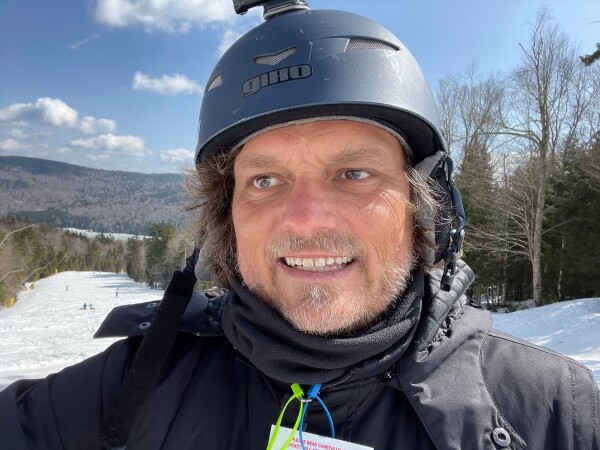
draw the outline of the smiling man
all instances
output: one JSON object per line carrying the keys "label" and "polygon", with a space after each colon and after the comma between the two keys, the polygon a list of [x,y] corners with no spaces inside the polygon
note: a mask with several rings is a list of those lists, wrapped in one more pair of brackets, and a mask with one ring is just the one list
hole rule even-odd
{"label": "smiling man", "polygon": [[[311,11],[302,0],[233,1],[239,13],[264,2],[266,22],[246,34],[225,53],[209,78],[201,109],[196,164],[186,178],[193,199],[189,209],[197,213],[197,248],[183,271],[175,273],[162,301],[116,308],[105,321],[96,336],[127,336],[99,355],[42,380],[23,380],[0,392],[0,449],[35,449],[245,449],[599,449],[599,393],[588,369],[571,359],[493,330],[490,314],[465,296],[474,274],[460,258],[465,217],[431,92],[411,54],[393,34],[366,18],[338,11]],[[196,275],[208,270],[221,292],[192,293]]]}
{"label": "smiling man", "polygon": [[240,275],[251,291],[276,308],[298,329],[309,333],[320,334],[347,332],[364,327],[386,310],[407,285],[413,261],[412,222],[413,210],[403,151],[399,141],[389,132],[371,125],[349,120],[332,120],[290,125],[265,132],[247,142],[236,157],[234,168],[235,185],[232,210]]}

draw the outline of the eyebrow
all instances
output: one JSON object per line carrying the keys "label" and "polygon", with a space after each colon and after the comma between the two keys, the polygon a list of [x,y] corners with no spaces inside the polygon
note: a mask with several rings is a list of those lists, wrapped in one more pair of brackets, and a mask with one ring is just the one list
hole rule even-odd
{"label": "eyebrow", "polygon": [[379,165],[384,164],[385,162],[384,152],[376,148],[349,148],[351,149],[346,149],[332,156],[328,162],[341,165],[351,165],[357,163],[369,163]]}
{"label": "eyebrow", "polygon": [[277,164],[277,160],[275,157],[264,155],[256,155],[249,158],[240,158],[238,161],[240,169],[258,169],[275,165]]}

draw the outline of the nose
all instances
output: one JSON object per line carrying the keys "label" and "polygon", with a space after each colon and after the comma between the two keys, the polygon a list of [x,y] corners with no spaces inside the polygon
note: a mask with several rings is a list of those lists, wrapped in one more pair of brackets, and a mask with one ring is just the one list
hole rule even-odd
{"label": "nose", "polygon": [[300,236],[309,236],[319,231],[333,230],[337,227],[338,219],[336,208],[332,201],[332,195],[319,181],[313,180],[297,180],[286,199],[285,209],[283,214],[282,223],[282,227],[284,231],[292,232]]}

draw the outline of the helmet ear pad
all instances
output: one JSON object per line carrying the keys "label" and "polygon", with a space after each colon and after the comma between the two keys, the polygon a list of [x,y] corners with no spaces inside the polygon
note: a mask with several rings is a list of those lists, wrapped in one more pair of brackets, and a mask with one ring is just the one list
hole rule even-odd
{"label": "helmet ear pad", "polygon": [[424,199],[416,191],[416,220],[425,231],[426,249],[422,257],[427,265],[434,265],[443,260],[451,241],[452,221],[455,215],[449,179],[448,168],[446,162],[449,157],[443,151],[439,151],[435,154],[426,158],[414,166],[415,170],[421,174],[430,187],[435,206]]}

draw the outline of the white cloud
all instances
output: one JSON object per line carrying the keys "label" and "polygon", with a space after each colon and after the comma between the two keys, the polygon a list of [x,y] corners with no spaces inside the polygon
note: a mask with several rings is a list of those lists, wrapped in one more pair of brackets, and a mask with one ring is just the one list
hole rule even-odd
{"label": "white cloud", "polygon": [[88,37],[76,43],[69,46],[70,50],[78,50],[84,45],[95,39],[96,39],[101,35],[97,33],[94,33]]}
{"label": "white cloud", "polygon": [[14,151],[21,150],[29,148],[30,147],[26,145],[21,143],[14,139],[6,139],[0,141],[0,150],[5,151]]}
{"label": "white cloud", "polygon": [[41,112],[42,120],[56,127],[76,127],[78,119],[78,112],[59,99],[41,98],[36,101],[36,107]]}
{"label": "white cloud", "polygon": [[114,154],[132,156],[143,156],[147,155],[151,152],[147,149],[146,149],[144,140],[136,136],[127,135],[121,136],[117,136],[110,133],[94,137],[71,140],[70,145],[87,149],[103,150],[108,154]]}
{"label": "white cloud", "polygon": [[8,122],[13,121],[35,121],[42,122],[57,127],[67,127],[72,128],[78,125],[78,112],[59,99],[45,98],[40,98],[34,103],[16,103],[0,110],[0,122],[4,121]]}
{"label": "white cloud", "polygon": [[80,125],[80,130],[85,134],[94,134],[99,133],[101,128],[104,132],[109,132],[111,133],[115,131],[117,126],[116,121],[107,119],[96,119],[91,116],[86,116],[82,118]]}
{"label": "white cloud", "polygon": [[115,131],[117,125],[114,120],[104,119],[96,119],[91,116],[86,116],[80,120],[78,112],[61,100],[46,97],[44,98],[38,98],[34,103],[16,103],[0,110],[0,122],[7,122],[16,123],[20,126],[29,123],[39,123],[59,128],[74,128],[79,129],[86,134],[93,134],[100,131],[111,132]]}
{"label": "white cloud", "polygon": [[195,80],[191,80],[185,76],[177,73],[170,75],[165,74],[160,78],[152,78],[140,71],[136,71],[133,80],[133,90],[145,90],[167,95],[172,95],[198,93],[202,91],[201,87]]}
{"label": "white cloud", "polygon": [[188,165],[193,164],[194,158],[194,151],[189,150],[184,148],[173,149],[165,150],[160,152],[160,159],[163,161],[175,164],[183,164]]}
{"label": "white cloud", "polygon": [[56,153],[61,154],[66,154],[71,152],[73,150],[69,147],[59,147],[56,151]]}
{"label": "white cloud", "polygon": [[97,0],[95,4],[94,16],[97,21],[112,27],[119,27],[140,26],[150,31],[155,30],[161,30],[171,33],[186,32],[193,26],[203,26],[209,23],[225,21],[235,16],[233,7],[230,0]]}

